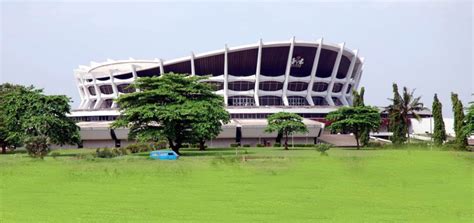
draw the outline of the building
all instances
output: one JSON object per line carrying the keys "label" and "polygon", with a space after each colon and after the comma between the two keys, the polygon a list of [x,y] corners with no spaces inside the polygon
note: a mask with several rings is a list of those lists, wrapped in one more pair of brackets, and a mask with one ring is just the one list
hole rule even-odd
{"label": "building", "polygon": [[298,41],[293,38],[289,41],[275,42],[263,42],[235,47],[225,47],[219,50],[198,54],[192,53],[188,56],[170,60],[155,59],[151,60],[109,60],[103,63],[91,62],[90,66],[80,66],[73,73],[81,99],[79,109],[73,111],[71,115],[81,128],[81,134],[85,147],[110,146],[120,146],[127,143],[127,129],[117,130],[110,129],[109,125],[119,114],[113,99],[136,90],[128,87],[135,79],[142,77],[158,76],[171,72],[202,76],[211,75],[206,81],[213,85],[216,93],[223,96],[228,110],[231,116],[232,122],[224,127],[222,133],[212,142],[207,142],[213,146],[225,146],[231,143],[237,143],[253,145],[265,142],[274,143],[276,135],[263,133],[266,123],[265,118],[270,114],[282,111],[296,113],[302,116],[311,130],[308,134],[292,136],[293,143],[314,143],[324,130],[326,114],[342,106],[352,105],[352,90],[357,89],[362,75],[364,59],[359,56],[357,50],[347,49],[344,43],[338,44],[327,43],[320,39],[316,41]]}

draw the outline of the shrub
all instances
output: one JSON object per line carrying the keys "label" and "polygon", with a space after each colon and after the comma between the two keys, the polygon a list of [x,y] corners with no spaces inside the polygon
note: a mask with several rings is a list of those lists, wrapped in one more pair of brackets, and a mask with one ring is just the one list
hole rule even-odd
{"label": "shrub", "polygon": [[39,158],[43,158],[45,156],[50,152],[49,143],[48,137],[44,136],[32,136],[34,137],[29,137],[25,139],[25,147],[28,153],[31,157]]}
{"label": "shrub", "polygon": [[96,151],[96,156],[100,158],[112,158],[118,156],[120,156],[119,155],[116,150],[117,149],[103,148],[98,148]]}
{"label": "shrub", "polygon": [[256,144],[256,147],[265,147],[265,145],[261,144]]}
{"label": "shrub", "polygon": [[165,149],[168,147],[168,142],[165,140],[159,140],[156,142],[154,142],[150,144],[151,148],[150,146],[150,151],[156,150],[160,150]]}
{"label": "shrub", "polygon": [[248,144],[244,144],[243,147],[250,147],[250,145]]}
{"label": "shrub", "polygon": [[327,155],[327,152],[325,152],[331,148],[331,145],[327,144],[317,144],[316,146],[315,144],[315,149],[321,153],[321,155]]}
{"label": "shrub", "polygon": [[131,144],[125,147],[127,149],[132,153],[136,153],[141,152],[142,148],[147,146],[143,143],[133,143],[135,144]]}
{"label": "shrub", "polygon": [[377,148],[381,148],[385,145],[381,142],[369,142],[367,145],[367,147]]}
{"label": "shrub", "polygon": [[231,146],[230,147],[236,148],[234,147],[239,147],[239,144],[233,143],[229,145]]}
{"label": "shrub", "polygon": [[55,151],[51,153],[51,157],[55,158],[61,155],[59,151]]}
{"label": "shrub", "polygon": [[272,146],[275,147],[281,147],[281,143],[276,143]]}

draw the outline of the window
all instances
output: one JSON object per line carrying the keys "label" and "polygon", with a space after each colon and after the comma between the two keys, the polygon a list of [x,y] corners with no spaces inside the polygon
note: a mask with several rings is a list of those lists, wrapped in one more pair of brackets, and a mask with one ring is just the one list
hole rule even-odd
{"label": "window", "polygon": [[333,88],[332,92],[335,93],[337,93],[341,91],[343,86],[343,84],[341,83],[335,83],[333,87]]}
{"label": "window", "polygon": [[340,99],[336,97],[332,97],[332,99],[335,105],[338,106],[342,106],[343,104]]}
{"label": "window", "polygon": [[135,89],[128,84],[121,84],[117,86],[118,91],[122,93],[130,93],[135,92]]}
{"label": "window", "polygon": [[323,82],[316,82],[315,84],[314,82],[313,88],[312,90],[316,92],[323,92],[327,90],[328,86],[328,84]]}
{"label": "window", "polygon": [[352,85],[350,84],[349,83],[347,90],[346,89],[346,94],[349,94],[350,93],[352,89]]}
{"label": "window", "polygon": [[228,98],[228,105],[231,106],[254,106],[255,104],[254,98],[253,97],[245,96],[233,96]]}
{"label": "window", "polygon": [[223,88],[223,83],[221,82],[216,82],[212,81],[214,82],[204,82],[208,84],[209,84],[214,91],[222,90]]}
{"label": "window", "polygon": [[288,90],[293,91],[303,91],[307,90],[308,84],[309,83],[301,82],[290,82],[288,85]]}
{"label": "window", "polygon": [[99,88],[101,92],[101,93],[106,94],[112,94],[113,92],[112,86],[110,85],[103,85],[99,87]]}
{"label": "window", "polygon": [[267,81],[265,82],[260,82],[259,84],[259,88],[260,90],[269,91],[274,91],[281,90],[283,87],[283,83],[272,81]]}
{"label": "window", "polygon": [[323,105],[328,105],[328,104],[325,98],[324,97],[316,96],[314,97],[312,97],[314,104],[314,105],[325,106]]}
{"label": "window", "polygon": [[230,90],[239,91],[246,91],[254,89],[255,84],[253,82],[243,81],[235,81],[237,82],[232,82],[228,83],[228,87]]}
{"label": "window", "polygon": [[288,99],[289,105],[292,106],[303,106],[308,105],[308,103],[306,99],[306,98],[299,96],[289,96]]}
{"label": "window", "polygon": [[260,105],[265,106],[278,106],[283,105],[282,98],[277,96],[261,96],[263,97],[259,97]]}
{"label": "window", "polygon": [[91,95],[96,95],[96,92],[94,86],[90,86],[89,85],[88,90]]}
{"label": "window", "polygon": [[[103,101],[100,107],[103,108],[111,108],[113,101],[112,99],[107,99]],[[101,119],[99,117],[95,117],[99,120]]]}

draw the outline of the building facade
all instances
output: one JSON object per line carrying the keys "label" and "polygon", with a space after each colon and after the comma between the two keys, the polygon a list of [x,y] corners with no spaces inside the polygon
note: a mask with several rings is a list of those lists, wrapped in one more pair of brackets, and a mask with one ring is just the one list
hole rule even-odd
{"label": "building facade", "polygon": [[[298,41],[293,38],[288,41],[274,42],[265,42],[261,40],[254,44],[232,47],[225,46],[219,50],[198,54],[192,53],[188,56],[169,60],[158,59],[150,60],[109,60],[103,63],[91,62],[90,66],[81,66],[73,72],[81,100],[79,108],[71,114],[81,128],[81,134],[86,142],[102,140],[84,132],[100,129],[110,132],[104,140],[114,141],[116,145],[126,141],[126,131],[121,134],[115,134],[113,129],[108,128],[108,124],[119,115],[114,99],[121,95],[140,90],[128,87],[136,78],[166,75],[167,72],[209,77],[205,81],[212,85],[216,94],[223,95],[227,109],[236,127],[248,125],[256,127],[262,134],[252,134],[258,138],[271,141],[274,136],[263,134],[264,122],[259,121],[274,113],[282,111],[296,113],[308,120],[304,120],[315,129],[310,135],[295,135],[296,140],[307,142],[309,138],[314,139],[320,135],[324,125],[324,118],[328,112],[335,111],[338,107],[352,105],[352,90],[357,89],[362,75],[364,59],[358,55],[358,50],[347,49],[344,43],[338,44],[327,43],[320,39],[316,41]],[[235,142],[235,136],[224,132],[214,142],[221,146],[217,141]],[[250,140],[250,144],[254,145],[256,140]]]}

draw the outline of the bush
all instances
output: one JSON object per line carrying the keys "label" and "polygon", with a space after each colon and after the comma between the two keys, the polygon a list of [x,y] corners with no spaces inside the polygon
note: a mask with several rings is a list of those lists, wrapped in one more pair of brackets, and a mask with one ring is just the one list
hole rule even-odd
{"label": "bush", "polygon": [[50,151],[49,145],[49,141],[48,137],[44,136],[32,136],[34,137],[30,137],[26,138],[24,143],[27,151],[30,156],[36,158],[42,158],[47,155]]}
{"label": "bush", "polygon": [[256,147],[265,147],[265,145],[261,144],[256,144]]}
{"label": "bush", "polygon": [[96,151],[96,156],[100,158],[111,158],[116,157],[120,155],[118,151],[117,153],[117,149],[103,148],[98,148]]}
{"label": "bush", "polygon": [[381,142],[370,142],[365,146],[369,147],[376,148],[381,148],[385,145]]}
{"label": "bush", "polygon": [[234,147],[239,147],[239,144],[233,143],[234,144],[230,144],[230,147],[236,148]]}
{"label": "bush", "polygon": [[168,148],[168,141],[164,140],[159,140],[156,142],[154,142],[150,144],[150,150],[148,151],[159,150],[160,150]]}
{"label": "bush", "polygon": [[55,158],[61,155],[59,151],[55,151],[51,153],[51,157]]}
{"label": "bush", "polygon": [[272,146],[275,147],[281,147],[281,143],[276,143]]}
{"label": "bush", "polygon": [[321,153],[321,155],[327,155],[327,154],[326,150],[327,152],[331,147],[331,145],[329,144],[317,144],[316,146],[315,144],[315,149]]}
{"label": "bush", "polygon": [[141,150],[145,147],[147,146],[143,143],[133,143],[135,144],[131,144],[125,147],[127,149],[132,153],[136,153],[141,152]]}
{"label": "bush", "polygon": [[244,144],[243,147],[250,147],[250,145],[248,144]]}

